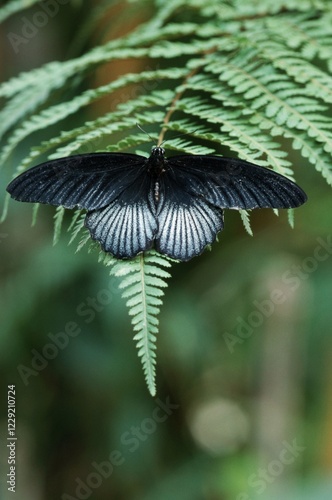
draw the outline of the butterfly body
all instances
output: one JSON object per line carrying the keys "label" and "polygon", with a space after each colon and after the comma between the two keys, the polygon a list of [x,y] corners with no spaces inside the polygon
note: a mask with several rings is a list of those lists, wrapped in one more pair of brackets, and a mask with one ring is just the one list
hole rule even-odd
{"label": "butterfly body", "polygon": [[151,176],[151,180],[153,184],[154,201],[157,206],[160,198],[160,186],[159,177],[165,173],[167,169],[167,160],[165,157],[165,152],[164,148],[160,147],[154,147],[149,158],[145,162],[147,174]]}
{"label": "butterfly body", "polygon": [[128,259],[153,247],[159,252],[179,260],[186,261],[203,252],[204,248],[214,242],[218,232],[223,229],[223,209],[284,208],[297,207],[306,201],[306,194],[294,182],[270,170],[242,160],[208,155],[182,155],[166,158],[163,147],[154,147],[149,158],[134,154],[114,153],[95,153],[73,156],[49,161],[33,168],[14,179],[7,188],[13,198],[20,201],[45,203],[72,209],[77,207],[87,210],[85,224],[93,238],[99,242],[103,250],[121,259]]}

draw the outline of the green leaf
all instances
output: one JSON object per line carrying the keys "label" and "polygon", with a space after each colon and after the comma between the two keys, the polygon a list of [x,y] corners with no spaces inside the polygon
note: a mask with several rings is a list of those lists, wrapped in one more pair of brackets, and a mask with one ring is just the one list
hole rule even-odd
{"label": "green leaf", "polygon": [[[155,375],[156,355],[155,353],[158,328],[158,321],[157,316],[160,310],[158,306],[162,305],[162,301],[158,298],[164,295],[163,288],[167,287],[166,279],[170,278],[170,273],[164,269],[171,265],[171,260],[165,256],[162,256],[151,250],[151,251],[144,253],[129,261],[114,261],[110,274],[120,278],[119,288],[123,290],[122,297],[128,299],[126,303],[134,330],[137,332],[134,337],[138,351],[138,355],[141,359],[148,390],[153,397],[156,393]],[[109,256],[105,257],[109,263]]]}
{"label": "green leaf", "polygon": [[65,209],[64,207],[60,206],[56,208],[56,211],[54,217],[54,228],[53,245],[55,245],[58,241],[60,236]]}
{"label": "green leaf", "polygon": [[22,10],[28,8],[38,2],[40,1],[38,0],[10,0],[4,7],[0,8],[0,23],[2,22],[13,14]]}
{"label": "green leaf", "polygon": [[249,212],[246,210],[239,210],[243,224],[247,232],[250,236],[253,236],[253,234],[250,223]]}

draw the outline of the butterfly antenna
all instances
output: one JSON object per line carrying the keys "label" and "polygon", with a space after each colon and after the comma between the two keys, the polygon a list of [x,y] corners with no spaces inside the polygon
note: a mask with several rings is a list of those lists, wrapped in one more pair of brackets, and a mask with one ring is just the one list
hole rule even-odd
{"label": "butterfly antenna", "polygon": [[[194,130],[195,131],[183,133],[179,134],[174,137],[171,138],[170,140],[171,140],[187,135],[194,134],[198,129],[198,128]],[[167,140],[168,139],[164,139],[160,144],[159,146],[162,146]]]}
{"label": "butterfly antenna", "polygon": [[[175,139],[186,135],[193,134],[199,129],[197,127],[194,131],[190,132],[183,133],[179,134],[172,138],[173,139]],[[152,138],[150,134],[149,134],[137,123],[136,122],[136,126],[144,133],[149,137],[152,142],[155,142],[155,139]],[[157,146],[161,147],[167,140],[168,139],[165,139]]]}
{"label": "butterfly antenna", "polygon": [[156,142],[155,139],[154,139],[137,123],[136,122],[136,126],[144,133],[149,137],[151,141],[155,143]]}

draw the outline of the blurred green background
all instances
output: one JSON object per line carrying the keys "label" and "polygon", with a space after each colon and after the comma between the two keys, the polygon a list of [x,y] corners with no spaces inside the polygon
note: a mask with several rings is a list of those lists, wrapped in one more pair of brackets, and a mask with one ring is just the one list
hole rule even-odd
{"label": "blurred green background", "polygon": [[[305,160],[291,153],[297,179],[310,200],[295,212],[295,230],[289,227],[285,211],[278,218],[268,209],[252,213],[253,238],[246,234],[238,212],[226,211],[225,229],[211,251],[187,263],[174,265],[161,314],[158,343],[157,398],[149,397],[132,337],[132,330],[125,305],[117,289],[117,282],[97,260],[96,255],[83,250],[75,255],[75,246],[68,246],[69,235],[64,233],[56,246],[52,246],[53,208],[41,207],[36,227],[31,227],[31,206],[11,202],[8,219],[0,227],[1,307],[0,353],[1,359],[1,498],[6,500],[13,497],[7,490],[7,450],[4,444],[7,430],[7,385],[16,384],[17,472],[17,499],[41,500],[90,498],[96,500],[204,499],[208,500],[299,499],[328,499],[332,497],[332,379],[331,294],[332,272],[331,190]],[[14,16],[1,28],[0,76],[2,80],[48,61],[72,56],[73,40],[93,3],[87,1],[67,6],[15,55],[8,41],[7,32],[19,30],[23,15]],[[71,327],[77,332],[63,349],[45,348]],[[120,10],[109,24],[113,34],[126,19],[125,12]],[[2,200],[15,163],[3,169],[1,196]]]}

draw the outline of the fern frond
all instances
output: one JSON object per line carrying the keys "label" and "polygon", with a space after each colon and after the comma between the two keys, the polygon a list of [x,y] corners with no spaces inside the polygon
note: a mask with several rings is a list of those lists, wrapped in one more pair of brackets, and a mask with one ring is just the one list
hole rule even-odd
{"label": "fern frond", "polygon": [[294,209],[288,209],[288,222],[292,229],[294,228]]}
{"label": "fern frond", "polygon": [[65,211],[65,207],[60,206],[56,208],[56,209],[54,217],[54,226],[53,245],[54,245],[58,242],[60,235]]}
{"label": "fern frond", "polygon": [[117,261],[109,256],[105,256],[104,263],[109,266],[112,266],[110,274],[121,279],[119,288],[123,290],[122,297],[127,299],[126,304],[129,309],[129,313],[134,331],[137,332],[134,337],[138,351],[138,355],[141,359],[148,390],[153,397],[156,393],[155,375],[156,355],[155,351],[158,329],[158,316],[162,302],[161,298],[164,294],[163,288],[167,287],[166,279],[170,278],[170,273],[164,269],[171,267],[171,259],[159,255],[154,251],[149,251],[144,253],[129,261]]}
{"label": "fern frond", "polygon": [[40,204],[39,203],[35,203],[32,210],[32,217],[31,226],[34,226],[36,223],[38,212]]}
{"label": "fern frond", "polygon": [[30,120],[26,120],[21,128],[16,129],[5,147],[0,158],[0,162],[5,162],[13,151],[26,137],[32,133],[50,126],[76,112],[81,108],[102,97],[129,84],[138,83],[142,81],[146,82],[157,79],[177,79],[184,75],[184,70],[178,69],[172,70],[164,70],[148,71],[137,74],[127,74],[126,76],[118,78],[116,81],[93,90],[89,90],[70,101],[50,107],[43,111],[38,115],[34,115]]}
{"label": "fern frond", "polygon": [[91,238],[90,234],[86,228],[85,231],[81,237],[81,238],[77,246],[76,252],[78,252],[88,243],[90,244],[88,248],[88,252],[90,252],[94,250],[97,250],[98,244],[97,246],[96,242],[91,242]]}
{"label": "fern frond", "polygon": [[0,8],[0,23],[2,22],[15,13],[21,11],[30,7],[40,1],[41,0],[24,0],[26,1],[18,0],[10,0],[5,6]]}
{"label": "fern frond", "polygon": [[[254,161],[260,163],[262,166],[267,165],[273,166],[279,173],[290,176],[292,172],[290,169],[290,162],[284,159],[287,154],[281,150],[280,144],[275,141],[271,140],[271,137],[263,133],[255,127],[250,124],[249,120],[241,117],[241,111],[236,112],[225,110],[221,113],[215,106],[203,101],[188,99],[183,99],[179,105],[179,108],[186,113],[196,118],[202,117],[207,121],[213,124],[219,124],[223,135],[220,136],[222,144],[226,145],[236,152],[247,161]],[[245,145],[247,149],[243,149]]]}
{"label": "fern frond", "polygon": [[68,228],[68,232],[71,232],[71,237],[69,243],[70,244],[76,239],[78,235],[84,228],[84,222],[86,215],[85,211],[82,214],[82,210],[75,210],[75,211],[70,224]]}
{"label": "fern frond", "polygon": [[247,232],[250,236],[253,236],[252,227],[251,229],[250,220],[250,215],[248,211],[246,210],[239,210],[242,221],[245,228]]}

